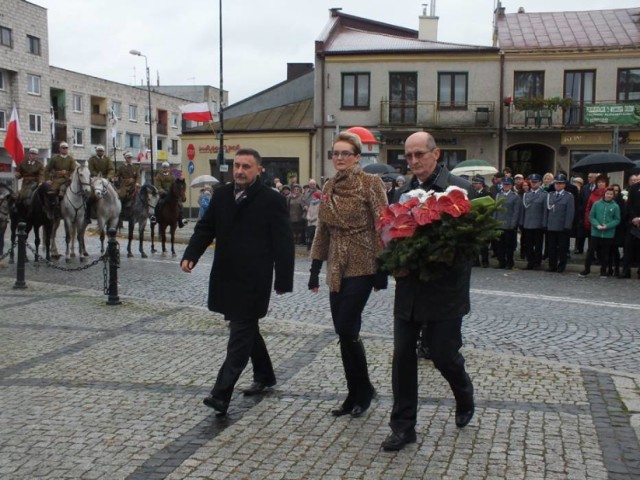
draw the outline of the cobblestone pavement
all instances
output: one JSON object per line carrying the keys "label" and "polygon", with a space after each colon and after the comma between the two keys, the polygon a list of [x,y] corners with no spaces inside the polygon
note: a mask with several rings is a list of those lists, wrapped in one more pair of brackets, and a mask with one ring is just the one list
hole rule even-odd
{"label": "cobblestone pavement", "polygon": [[[26,266],[27,289],[14,291],[15,265],[0,268],[0,473],[0,479],[62,478],[147,479],[263,478],[274,479],[411,478],[448,479],[640,479],[640,320],[638,300],[640,281],[591,278],[534,272],[473,269],[472,312],[464,321],[465,357],[476,387],[477,413],[468,428],[455,429],[453,402],[447,386],[429,362],[421,362],[418,442],[397,453],[380,452],[379,445],[388,433],[388,416],[391,408],[390,369],[392,346],[390,314],[393,289],[373,294],[367,308],[364,335],[373,381],[379,393],[366,417],[357,419],[334,418],[327,412],[342,400],[344,385],[338,349],[331,327],[326,290],[314,296],[305,288],[309,263],[300,255],[296,265],[296,291],[276,298],[262,328],[276,368],[278,387],[261,398],[234,396],[227,418],[217,418],[201,403],[224,356],[227,330],[220,317],[204,309],[204,296],[213,252],[209,250],[191,276],[178,271],[177,259],[160,257],[121,259],[119,291],[123,305],[105,305],[102,265],[76,272],[65,272],[31,263]],[[95,239],[89,239],[90,260],[98,257]],[[239,387],[251,382],[250,367],[240,380]]]}

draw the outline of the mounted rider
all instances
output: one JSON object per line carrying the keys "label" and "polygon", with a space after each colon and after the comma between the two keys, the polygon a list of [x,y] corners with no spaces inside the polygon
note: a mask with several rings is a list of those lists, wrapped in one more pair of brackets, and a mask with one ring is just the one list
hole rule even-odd
{"label": "mounted rider", "polygon": [[118,168],[117,176],[113,179],[118,181],[118,194],[122,204],[122,211],[123,211],[130,206],[136,190],[140,185],[140,169],[138,165],[132,165],[133,154],[130,152],[124,152],[125,163]]}
{"label": "mounted rider", "polygon": [[68,153],[69,145],[65,141],[59,144],[59,153],[53,156],[50,161],[47,168],[48,178],[47,182],[51,187],[48,193],[55,198],[57,209],[59,208],[60,202],[70,182],[71,173],[76,169],[76,163],[72,156]]}
{"label": "mounted rider", "polygon": [[[161,203],[165,197],[169,194],[176,180],[176,176],[170,171],[170,165],[167,161],[163,162],[161,171],[157,173],[154,179],[154,184],[157,189],[160,196]],[[178,224],[179,228],[183,228],[185,222],[184,222],[182,214],[183,206],[181,201],[178,202],[179,211]]]}
{"label": "mounted rider", "polygon": [[[100,174],[101,176],[109,181],[112,181],[115,173],[115,169],[112,161],[109,157],[105,155],[105,147],[101,145],[97,145],[95,149],[97,153],[88,159],[88,166],[90,173],[91,181]],[[91,223],[91,212],[92,208],[95,203],[95,198],[93,194],[92,194],[87,201],[86,216],[87,225]]]}
{"label": "mounted rider", "polygon": [[28,159],[21,162],[16,169],[15,176],[16,179],[22,179],[22,185],[17,195],[17,202],[25,202],[33,193],[39,184],[40,185],[44,180],[44,165],[38,158],[38,149],[30,147]]}

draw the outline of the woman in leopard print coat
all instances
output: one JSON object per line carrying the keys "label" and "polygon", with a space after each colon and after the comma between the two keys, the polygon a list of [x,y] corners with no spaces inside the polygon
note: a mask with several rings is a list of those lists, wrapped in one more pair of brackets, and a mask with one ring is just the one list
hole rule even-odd
{"label": "woman in leopard print coat", "polygon": [[380,177],[363,172],[359,164],[362,145],[359,136],[344,132],[339,134],[333,146],[332,159],[337,173],[324,186],[318,217],[318,225],[311,250],[312,268],[308,288],[317,293],[319,286],[319,274],[323,261],[327,261],[327,282],[330,292],[330,307],[335,330],[339,337],[341,354],[349,394],[340,407],[331,411],[334,416],[350,415],[358,418],[368,409],[375,392],[369,378],[365,350],[359,335],[361,327],[362,313],[372,289],[386,288],[386,275],[378,273],[376,258],[380,238],[375,230],[376,218],[387,203],[384,185]]}

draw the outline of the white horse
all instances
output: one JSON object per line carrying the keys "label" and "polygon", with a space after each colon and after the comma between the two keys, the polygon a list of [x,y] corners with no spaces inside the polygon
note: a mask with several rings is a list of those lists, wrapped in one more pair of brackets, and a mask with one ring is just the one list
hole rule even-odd
{"label": "white horse", "polygon": [[[70,263],[70,258],[75,257],[75,245],[72,238],[77,238],[78,244],[78,253],[84,257],[88,256],[85,245],[84,237],[86,228],[85,212],[86,206],[86,199],[90,196],[92,191],[90,179],[90,173],[88,168],[84,162],[78,162],[78,165],[70,177],[70,181],[60,205],[61,215],[64,222],[66,247],[65,260]],[[58,253],[55,243],[55,238],[60,221],[56,221],[52,238],[52,252]],[[85,261],[82,257],[80,261]]]}
{"label": "white horse", "polygon": [[92,211],[92,218],[96,218],[98,222],[98,229],[100,233],[101,251],[102,255],[104,252],[104,239],[108,229],[112,228],[117,229],[119,218],[121,211],[121,203],[117,192],[113,185],[100,174],[92,179],[91,184],[96,200],[94,209]]}

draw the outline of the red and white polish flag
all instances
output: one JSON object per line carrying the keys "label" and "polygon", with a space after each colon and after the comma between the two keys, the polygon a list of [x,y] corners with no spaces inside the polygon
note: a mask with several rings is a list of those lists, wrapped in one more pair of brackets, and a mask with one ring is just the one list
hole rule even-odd
{"label": "red and white polish flag", "polygon": [[25,157],[24,147],[22,142],[19,121],[19,119],[16,108],[14,103],[4,142],[4,147],[13,160],[13,166],[17,167]]}
{"label": "red and white polish flag", "polygon": [[197,103],[187,104],[179,107],[182,114],[183,119],[198,122],[210,122],[214,119],[210,110],[207,101],[202,103]]}

